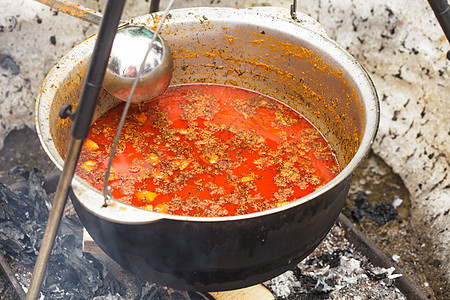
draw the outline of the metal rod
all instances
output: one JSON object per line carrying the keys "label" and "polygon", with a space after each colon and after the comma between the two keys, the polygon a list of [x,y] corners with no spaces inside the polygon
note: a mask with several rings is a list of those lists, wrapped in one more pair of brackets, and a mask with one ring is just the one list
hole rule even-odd
{"label": "metal rod", "polygon": [[72,137],[66,157],[62,173],[60,178],[42,242],[33,273],[31,282],[26,299],[34,300],[39,298],[41,288],[44,280],[48,262],[62,216],[66,202],[70,185],[74,175],[76,166],[85,137],[87,136],[97,100],[105,72],[115,35],[120,19],[125,2],[125,0],[108,0],[102,20],[83,88],[78,106],[75,120],[72,126]]}
{"label": "metal rod", "polygon": [[96,25],[100,25],[102,18],[102,14],[78,4],[75,4],[67,1],[57,0],[34,0],[36,1],[58,11],[62,12],[82,20],[87,21]]}
{"label": "metal rod", "polygon": [[[25,299],[26,295],[21,285],[15,276],[16,273],[12,271],[12,270],[7,262],[4,257],[2,253],[0,253],[0,273],[2,270],[4,274],[5,274],[14,290],[18,299]],[[5,295],[2,295],[3,299]]]}
{"label": "metal rod", "polygon": [[290,11],[291,17],[293,20],[297,20],[297,12],[296,14],[297,8],[297,1],[295,0],[293,0],[293,4],[290,7]]}

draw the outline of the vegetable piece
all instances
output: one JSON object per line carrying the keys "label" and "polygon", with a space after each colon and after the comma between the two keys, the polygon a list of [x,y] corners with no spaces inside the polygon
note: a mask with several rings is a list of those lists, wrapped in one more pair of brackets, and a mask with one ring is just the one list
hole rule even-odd
{"label": "vegetable piece", "polygon": [[85,146],[90,150],[94,150],[92,151],[98,150],[99,147],[97,143],[96,144],[93,140],[89,139],[86,139],[85,142]]}
{"label": "vegetable piece", "polygon": [[92,160],[89,160],[87,161],[82,164],[82,168],[83,168],[88,171],[93,171],[97,166],[97,162]]}
{"label": "vegetable piece", "polygon": [[157,196],[157,194],[153,192],[147,191],[139,191],[135,193],[135,195],[139,201],[148,202],[152,202]]}

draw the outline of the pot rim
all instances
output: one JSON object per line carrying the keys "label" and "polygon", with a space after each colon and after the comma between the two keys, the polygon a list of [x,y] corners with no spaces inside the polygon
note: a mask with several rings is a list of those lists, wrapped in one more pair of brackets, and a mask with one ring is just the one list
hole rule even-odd
{"label": "pot rim", "polygon": [[[188,21],[197,21],[201,18],[205,18],[210,22],[223,20],[254,25],[266,26],[270,22],[279,31],[298,34],[322,48],[328,50],[324,52],[338,62],[351,76],[361,93],[360,99],[365,111],[364,122],[364,131],[362,139],[357,151],[351,160],[337,176],[325,185],[313,192],[301,198],[279,207],[254,213],[242,215],[225,217],[198,217],[182,216],[159,213],[138,208],[114,199],[108,200],[108,207],[103,207],[104,201],[102,192],[91,186],[75,174],[72,182],[72,187],[75,195],[83,194],[83,198],[95,197],[96,204],[88,203],[84,199],[78,200],[85,208],[102,218],[111,221],[124,224],[143,224],[162,219],[168,219],[181,221],[212,222],[236,221],[262,217],[266,215],[279,213],[312,200],[332,189],[344,180],[352,175],[355,170],[368,153],[374,141],[379,125],[380,111],[378,97],[373,82],[364,68],[344,49],[334,41],[328,37],[320,24],[307,15],[297,12],[297,21],[292,20],[289,11],[283,8],[268,7],[240,9],[232,8],[204,8],[175,9],[171,11],[172,18],[167,21],[173,23],[182,23]],[[36,129],[42,145],[50,158],[57,167],[62,170],[64,162],[54,145],[48,122],[49,111],[58,86],[62,83],[63,78],[62,74],[67,74],[83,58],[87,57],[93,46],[95,39],[94,35],[73,48],[52,68],[43,83],[36,104]],[[152,15],[146,15],[129,20],[133,23],[152,23]]]}

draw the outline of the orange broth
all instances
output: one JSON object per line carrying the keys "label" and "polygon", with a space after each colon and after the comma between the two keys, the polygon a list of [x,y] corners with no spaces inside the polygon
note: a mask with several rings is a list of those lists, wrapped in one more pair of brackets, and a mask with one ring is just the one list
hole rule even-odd
{"label": "orange broth", "polygon": [[[112,196],[120,201],[148,210],[179,215],[203,217],[232,216],[252,213],[284,205],[311,193],[334,178],[340,171],[334,152],[320,132],[298,112],[274,99],[250,90],[230,86],[211,84],[189,84],[172,86],[161,96],[152,101],[131,106],[121,136],[112,166],[109,184],[112,190]],[[84,145],[77,170],[78,175],[97,189],[102,190],[110,152],[124,106],[123,102],[107,112],[94,123]]]}

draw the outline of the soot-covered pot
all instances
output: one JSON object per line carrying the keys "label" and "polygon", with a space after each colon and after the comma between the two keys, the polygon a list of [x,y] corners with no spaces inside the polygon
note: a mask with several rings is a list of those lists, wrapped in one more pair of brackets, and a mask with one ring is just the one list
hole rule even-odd
{"label": "soot-covered pot", "polygon": [[[316,248],[329,231],[340,212],[350,187],[352,173],[370,149],[378,126],[379,110],[376,92],[370,78],[359,64],[337,44],[328,38],[319,24],[305,15],[298,14],[298,20],[292,20],[287,9],[272,8],[237,9],[224,8],[174,9],[163,27],[162,35],[171,47],[174,60],[174,72],[172,84],[203,82],[226,84],[247,88],[273,97],[293,107],[316,125],[335,149],[342,169],[341,173],[330,182],[313,193],[282,207],[243,216],[208,218],[174,216],[143,210],[110,199],[105,208],[102,194],[76,176],[73,180],[70,197],[82,222],[95,241],[107,254],[124,267],[152,282],[179,289],[203,291],[215,291],[236,289],[265,281],[293,267]],[[68,103],[76,105],[95,40],[95,35],[74,48],[55,65],[44,82],[37,103],[37,130],[43,146],[54,163],[61,169],[70,138],[71,120],[59,120],[58,113],[62,105]],[[103,90],[100,95],[94,119],[119,102]],[[134,23],[152,26],[158,17],[148,15],[130,20]]]}

